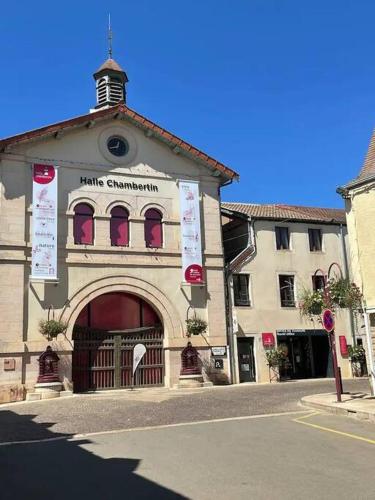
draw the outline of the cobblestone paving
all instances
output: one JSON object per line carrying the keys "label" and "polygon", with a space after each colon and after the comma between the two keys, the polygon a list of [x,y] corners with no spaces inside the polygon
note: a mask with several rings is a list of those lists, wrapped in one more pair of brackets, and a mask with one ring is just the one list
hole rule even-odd
{"label": "cobblestone paving", "polygon": [[[334,380],[315,380],[313,381],[293,382],[258,385],[254,384],[189,390],[147,389],[132,391],[117,391],[113,392],[81,395],[38,402],[17,403],[0,407],[0,442],[40,439],[76,434],[186,422],[242,416],[287,412],[301,409],[298,404],[301,396],[335,391]],[[369,385],[367,379],[344,381],[344,390],[369,392]]]}

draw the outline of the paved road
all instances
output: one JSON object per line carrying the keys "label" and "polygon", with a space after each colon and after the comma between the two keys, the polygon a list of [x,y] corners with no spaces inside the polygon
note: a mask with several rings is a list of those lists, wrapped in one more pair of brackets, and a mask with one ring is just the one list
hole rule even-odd
{"label": "paved road", "polygon": [[[40,439],[120,429],[124,429],[243,416],[277,413],[299,410],[298,402],[303,395],[334,391],[334,381],[330,380],[311,381],[258,385],[253,384],[186,391],[170,391],[165,389],[132,391],[123,391],[71,397],[39,402],[14,404],[0,407],[0,442]],[[363,380],[344,381],[344,389],[352,391],[369,391],[368,381]]]}
{"label": "paved road", "polygon": [[48,498],[52,500],[72,500],[86,498],[91,500],[140,499],[247,500],[340,500],[344,499],[373,500],[375,496],[373,473],[375,458],[375,425],[341,417],[300,410],[299,413],[276,416],[254,416],[226,421],[211,421],[204,423],[191,423],[145,429],[99,434],[83,439],[69,439],[27,444],[0,445],[1,500]]}

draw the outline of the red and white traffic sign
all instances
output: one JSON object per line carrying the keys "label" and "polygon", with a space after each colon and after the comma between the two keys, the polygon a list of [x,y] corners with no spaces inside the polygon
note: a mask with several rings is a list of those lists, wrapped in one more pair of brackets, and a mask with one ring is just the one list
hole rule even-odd
{"label": "red and white traffic sign", "polygon": [[329,333],[333,331],[335,327],[335,322],[334,315],[332,311],[328,309],[325,309],[322,314],[322,321],[324,329]]}

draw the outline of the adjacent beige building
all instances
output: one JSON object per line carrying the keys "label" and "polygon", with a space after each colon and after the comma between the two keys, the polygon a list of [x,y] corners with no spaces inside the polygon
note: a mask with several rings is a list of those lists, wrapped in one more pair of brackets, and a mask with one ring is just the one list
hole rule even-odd
{"label": "adjacent beige building", "polygon": [[360,286],[363,296],[364,311],[362,329],[363,335],[367,334],[368,342],[365,343],[370,371],[374,392],[375,388],[375,368],[374,364],[375,348],[375,235],[374,229],[375,225],[375,131],[372,136],[366,158],[357,178],[348,183],[337,190],[345,202],[349,241],[351,269],[354,281]]}
{"label": "adjacent beige building", "polygon": [[[96,72],[97,106],[86,115],[1,140],[0,149],[0,402],[22,399],[27,391],[32,391],[37,378],[39,357],[48,343],[39,331],[39,321],[54,318],[67,324],[66,335],[59,335],[51,344],[60,357],[60,377],[66,389],[83,390],[127,387],[132,384],[174,386],[179,380],[182,350],[187,344],[185,320],[195,314],[209,323],[207,334],[192,339],[200,354],[205,380],[224,381],[229,379],[227,358],[220,369],[213,369],[210,346],[225,346],[227,342],[220,205],[220,189],[223,184],[238,177],[235,172],[126,106],[124,87],[128,77],[111,58]],[[31,166],[35,164],[58,166],[58,280],[30,279],[33,218]],[[194,286],[185,283],[182,274],[180,220],[179,180],[199,182],[204,283]],[[148,349],[143,365],[142,376],[132,382],[130,353],[137,342],[144,343]],[[148,232],[157,243],[148,241]]]}
{"label": "adjacent beige building", "polygon": [[[302,318],[298,306],[299,298],[303,290],[322,286],[322,276],[333,262],[338,263],[344,274],[348,273],[345,251],[347,234],[344,210],[278,205],[262,205],[239,203],[223,203],[223,232],[227,269],[228,284],[230,291],[228,299],[233,308],[232,350],[233,354],[233,377],[236,382],[254,381],[267,382],[275,375],[269,372],[264,350],[271,344],[282,345],[288,350],[288,361],[281,375],[282,380],[333,376],[327,335],[319,321]],[[343,377],[351,377],[351,370],[347,354],[342,356],[340,350],[340,337],[344,337],[343,345],[353,343],[353,333],[348,310],[340,310],[337,314],[337,321],[335,330],[339,364]]]}

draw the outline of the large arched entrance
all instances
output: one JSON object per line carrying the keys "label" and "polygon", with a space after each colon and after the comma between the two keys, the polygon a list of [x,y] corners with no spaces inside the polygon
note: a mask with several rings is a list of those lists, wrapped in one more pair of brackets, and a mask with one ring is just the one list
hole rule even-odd
{"label": "large arched entrance", "polygon": [[[159,316],[150,304],[134,294],[118,292],[113,292],[98,296],[85,306],[77,318],[73,332],[74,347],[72,363],[72,375],[75,392],[80,392],[101,389],[117,389],[135,386],[159,386],[163,384],[164,368],[163,343],[163,330]],[[146,351],[133,378],[133,349],[136,344],[142,344],[146,347]]]}

